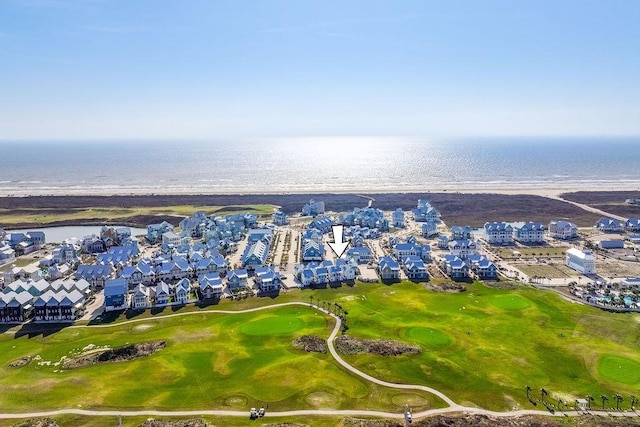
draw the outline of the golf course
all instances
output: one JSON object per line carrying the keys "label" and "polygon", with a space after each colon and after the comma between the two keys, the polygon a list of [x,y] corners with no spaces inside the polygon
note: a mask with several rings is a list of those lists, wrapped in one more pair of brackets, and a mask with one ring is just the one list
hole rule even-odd
{"label": "golf course", "polygon": [[[392,285],[358,283],[334,289],[292,290],[273,298],[252,298],[242,301],[226,301],[201,309],[193,306],[152,316],[148,313],[128,320],[123,315],[111,324],[67,327],[57,331],[23,334],[10,330],[0,336],[0,413],[75,408],[98,410],[245,410],[265,404],[272,411],[315,409],[373,410],[400,413],[408,402],[415,412],[448,406],[440,398],[425,391],[395,389],[374,383],[342,367],[330,353],[312,353],[296,349],[291,342],[304,334],[327,338],[335,326],[335,318],[304,305],[270,306],[289,302],[338,303],[346,310],[347,334],[359,338],[382,338],[420,346],[421,353],[392,356],[370,354],[342,355],[342,359],[366,374],[391,383],[424,385],[438,390],[461,405],[500,411],[539,409],[540,388],[547,389],[549,402],[559,398],[569,402],[587,395],[633,395],[640,385],[638,342],[640,338],[640,316],[636,314],[616,314],[569,302],[556,294],[526,286],[504,289],[471,283],[463,293],[430,292],[423,285],[405,282]],[[164,340],[167,346],[150,355],[124,362],[98,364],[74,369],[64,369],[64,361],[91,350]],[[32,358],[24,366],[12,367],[11,363],[26,357]],[[527,384],[531,387],[531,403],[525,392]],[[249,312],[241,311],[261,307],[265,309]]]}

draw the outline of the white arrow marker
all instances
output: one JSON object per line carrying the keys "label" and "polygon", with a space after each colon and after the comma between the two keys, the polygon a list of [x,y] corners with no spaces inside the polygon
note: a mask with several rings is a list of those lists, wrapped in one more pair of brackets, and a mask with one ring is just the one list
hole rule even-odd
{"label": "white arrow marker", "polygon": [[334,252],[339,259],[349,245],[349,241],[345,242],[343,240],[343,225],[333,225],[332,228],[334,239],[334,243],[328,242],[329,245]]}

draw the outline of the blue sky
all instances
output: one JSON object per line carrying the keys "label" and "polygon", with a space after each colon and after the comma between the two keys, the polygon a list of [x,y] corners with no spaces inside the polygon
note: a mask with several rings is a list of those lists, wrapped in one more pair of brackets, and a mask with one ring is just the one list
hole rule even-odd
{"label": "blue sky", "polygon": [[385,135],[430,136],[556,135],[640,135],[640,2],[635,0],[579,1],[419,1],[293,0],[289,1],[39,0],[1,0],[0,5],[0,139],[165,138],[194,138],[264,136]]}

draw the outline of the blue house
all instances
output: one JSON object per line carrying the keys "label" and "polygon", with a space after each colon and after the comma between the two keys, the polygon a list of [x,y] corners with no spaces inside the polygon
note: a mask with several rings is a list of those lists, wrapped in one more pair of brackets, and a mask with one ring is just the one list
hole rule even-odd
{"label": "blue house", "polygon": [[428,238],[435,236],[438,234],[437,227],[437,223],[433,221],[426,221],[422,226],[422,236]]}
{"label": "blue house", "polygon": [[428,200],[420,199],[418,202],[417,208],[413,209],[412,212],[415,222],[424,222],[431,221],[436,223],[440,221],[440,213],[430,204]]}
{"label": "blue house", "polygon": [[149,224],[147,227],[147,240],[151,243],[157,243],[161,242],[163,234],[170,231],[173,231],[174,227],[169,223],[165,221],[159,224]]}
{"label": "blue house", "polygon": [[640,232],[640,218],[629,218],[625,223],[625,227],[624,227],[627,232]]}
{"label": "blue house", "polygon": [[266,262],[269,251],[269,246],[264,240],[260,240],[250,246],[247,246],[240,260],[243,267],[253,271],[257,267],[263,266]]}
{"label": "blue house", "polygon": [[622,221],[612,218],[601,218],[596,224],[595,226],[599,231],[604,232],[622,232],[624,229]]}
{"label": "blue house", "polygon": [[463,279],[467,277],[469,272],[469,267],[467,263],[463,260],[457,256],[452,254],[448,254],[443,257],[442,263],[442,267],[446,272],[448,276],[454,279]]}
{"label": "blue house", "polygon": [[513,229],[512,225],[505,222],[488,222],[484,224],[485,238],[489,244],[509,245],[513,243]]}
{"label": "blue house", "polygon": [[373,253],[371,249],[367,247],[355,247],[349,249],[346,251],[347,259],[353,259],[359,264],[365,264],[371,262],[373,259]]}
{"label": "blue house", "polygon": [[124,309],[128,307],[128,285],[124,279],[112,279],[106,281],[104,288],[104,307],[105,311],[110,311]]}
{"label": "blue house", "polygon": [[230,290],[241,288],[247,288],[248,273],[246,269],[238,269],[236,270],[231,270],[227,275],[227,285]]}
{"label": "blue house", "polygon": [[451,227],[451,240],[455,240],[470,239],[472,238],[473,229],[469,226],[459,226],[455,225]]}
{"label": "blue house", "polygon": [[408,256],[403,262],[404,269],[407,276],[410,280],[424,280],[428,279],[428,271],[426,266],[420,257],[416,256]]}
{"label": "blue house", "polygon": [[303,241],[302,256],[302,262],[317,261],[321,261],[324,257],[324,245],[316,240],[311,239],[307,239]]}
{"label": "blue house", "polygon": [[378,263],[378,272],[382,280],[396,280],[400,278],[400,264],[388,256],[386,256],[379,258]]}
{"label": "blue house", "polygon": [[222,297],[223,293],[223,287],[222,280],[218,273],[209,273],[207,274],[203,274],[198,277],[198,281],[200,289],[201,294],[203,299],[218,299]]}
{"label": "blue house", "polygon": [[397,208],[393,213],[392,211],[392,223],[394,227],[400,228],[404,228],[405,226],[405,215],[401,208]]}
{"label": "blue house", "polygon": [[314,228],[325,234],[331,232],[334,222],[332,218],[328,216],[316,217],[309,225],[309,228]]}
{"label": "blue house", "polygon": [[281,276],[279,272],[275,270],[271,267],[258,267],[255,271],[255,279],[256,285],[261,292],[267,292],[279,290],[282,282]]}
{"label": "blue house", "polygon": [[471,271],[474,272],[478,279],[496,279],[498,270],[496,265],[483,255],[476,254],[471,256],[470,256],[468,260],[470,264]]}

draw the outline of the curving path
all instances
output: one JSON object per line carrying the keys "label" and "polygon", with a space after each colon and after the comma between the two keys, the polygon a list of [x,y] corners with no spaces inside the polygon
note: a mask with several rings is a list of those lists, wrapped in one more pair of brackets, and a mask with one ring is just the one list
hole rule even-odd
{"label": "curving path", "polygon": [[[326,310],[305,302],[289,302],[237,311],[229,310],[212,310],[170,314],[161,317],[136,319],[105,325],[74,325],[69,328],[104,328],[115,327],[135,323],[161,320],[165,318],[209,313],[236,314],[253,312],[286,306],[299,305],[313,308],[335,319],[335,326],[327,341],[331,355],[339,364],[352,373],[366,380],[382,386],[399,389],[426,391],[437,396],[447,403],[450,407],[427,410],[417,413],[412,413],[414,418],[440,414],[455,413],[462,413],[488,415],[496,417],[510,417],[526,415],[571,416],[583,415],[583,412],[571,411],[563,412],[559,411],[553,412],[537,410],[522,410],[507,412],[496,412],[480,408],[463,406],[456,403],[450,398],[440,391],[430,387],[419,385],[391,383],[371,376],[357,369],[342,359],[335,349],[334,341],[342,326],[342,320],[337,316]],[[0,413],[0,419],[9,419],[47,417],[70,414],[88,416],[221,416],[248,417],[248,411],[214,410],[168,411],[145,410],[137,411],[91,410],[75,409],[61,409],[57,410],[22,413]],[[362,416],[386,418],[403,419],[405,414],[368,410],[340,410],[318,409],[316,410],[268,411],[266,415],[275,417],[312,416]],[[618,416],[631,417],[638,415],[634,412],[606,412],[610,416]]]}

